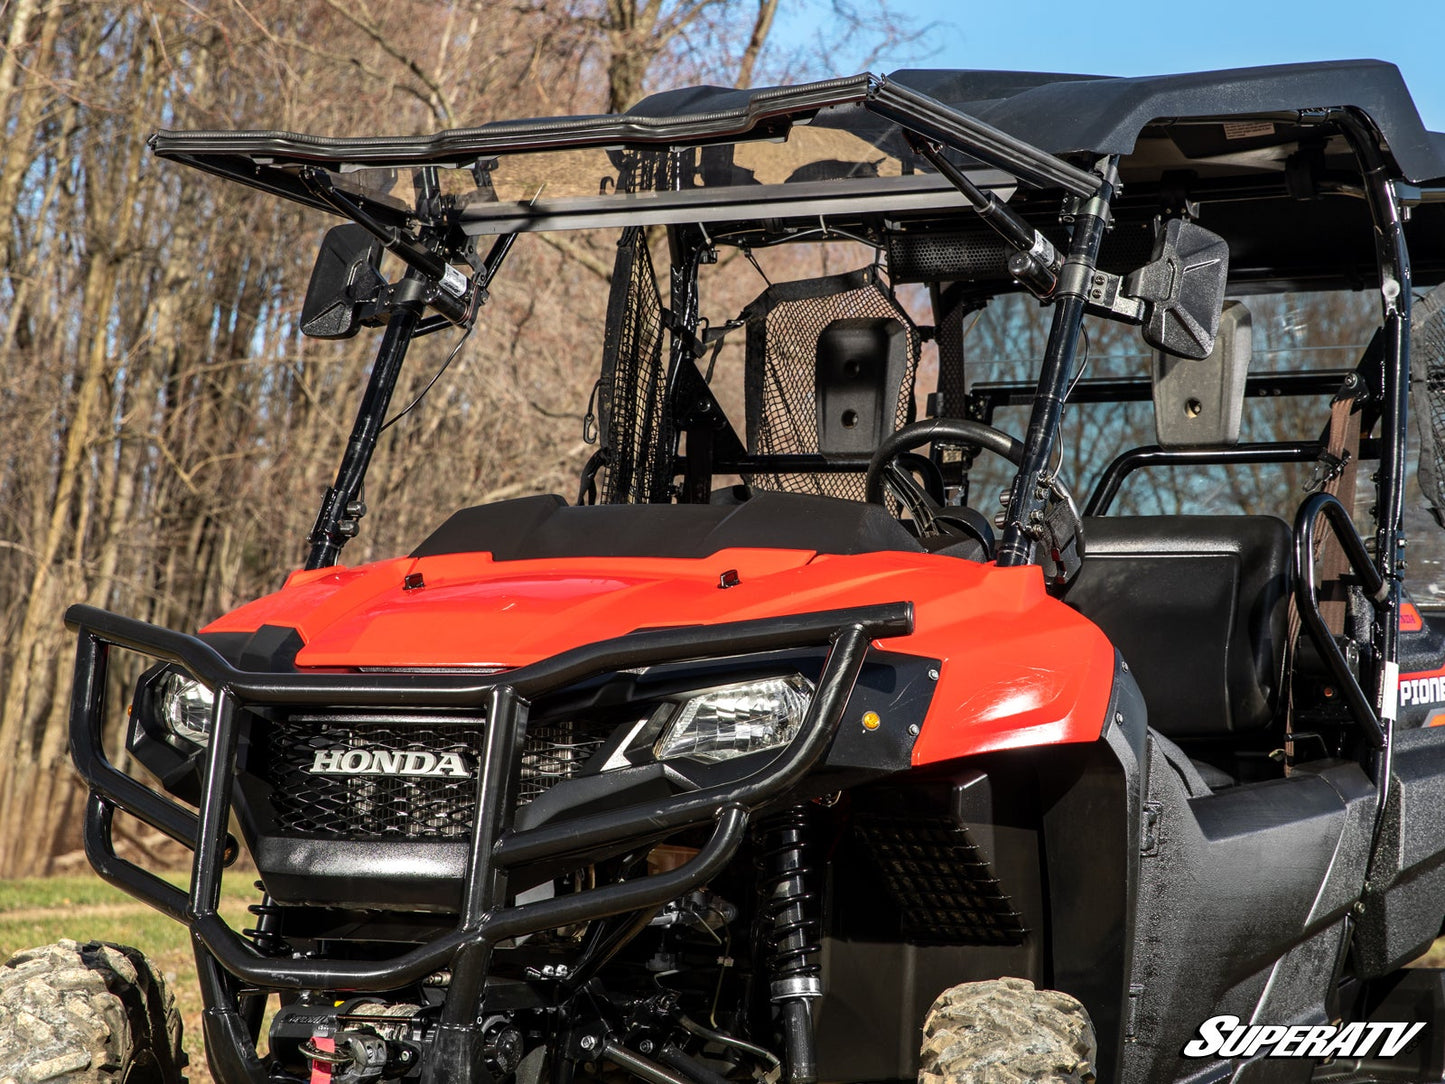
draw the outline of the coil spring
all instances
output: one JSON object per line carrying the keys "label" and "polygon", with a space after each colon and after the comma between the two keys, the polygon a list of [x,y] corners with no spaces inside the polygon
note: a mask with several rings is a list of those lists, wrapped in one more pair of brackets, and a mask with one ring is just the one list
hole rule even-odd
{"label": "coil spring", "polygon": [[812,845],[809,807],[801,803],[765,820],[760,827],[758,856],[762,899],[763,938],[768,948],[768,961],[775,998],[815,995],[806,991],[815,986],[822,969],[815,961],[819,951],[821,923],[814,905],[818,894],[809,887],[817,871],[807,864]]}
{"label": "coil spring", "polygon": [[247,911],[257,919],[255,928],[247,928],[242,931],[245,936],[249,937],[260,952],[267,955],[284,955],[292,951],[289,945],[278,933],[282,911],[265,891],[263,882],[259,881],[254,882],[254,887],[263,892],[262,903],[249,905]]}

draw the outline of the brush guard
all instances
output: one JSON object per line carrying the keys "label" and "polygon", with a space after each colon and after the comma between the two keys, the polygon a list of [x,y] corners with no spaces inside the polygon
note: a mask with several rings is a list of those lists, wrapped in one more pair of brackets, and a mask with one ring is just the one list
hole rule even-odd
{"label": "brush guard", "polygon": [[[911,603],[894,603],[697,628],[645,631],[581,647],[499,675],[259,673],[237,670],[201,639],[83,605],[69,608],[65,621],[79,635],[70,726],[72,759],[90,790],[84,824],[86,856],[102,878],[187,926],[193,934],[206,1004],[206,1040],[224,1084],[264,1080],[264,1069],[252,1050],[240,1048],[249,1035],[237,1006],[234,981],[263,990],[386,991],[414,983],[446,967],[453,972],[441,1021],[454,1035],[438,1079],[470,1079],[468,1049],[493,945],[505,939],[662,904],[709,881],[733,859],[752,812],[787,793],[826,755],[873,638],[907,635],[913,628]],[[266,956],[218,915],[222,870],[240,851],[227,831],[237,756],[237,712],[243,706],[299,705],[375,708],[472,707],[486,714],[462,904],[454,930],[395,957],[378,962]],[[519,832],[513,826],[520,749],[530,700],[578,681],[624,668],[827,644],[829,648],[817,689],[797,737],[764,767],[740,782],[682,793],[645,806],[591,814]],[[101,742],[110,647],[121,648],[180,665],[216,692],[198,814],[141,784],[111,764]],[[524,905],[505,907],[504,870],[527,862],[578,854],[616,842],[641,841],[712,823],[712,835],[693,859],[668,872]],[[189,890],[182,890],[115,853],[111,821],[120,809],[194,851]]]}

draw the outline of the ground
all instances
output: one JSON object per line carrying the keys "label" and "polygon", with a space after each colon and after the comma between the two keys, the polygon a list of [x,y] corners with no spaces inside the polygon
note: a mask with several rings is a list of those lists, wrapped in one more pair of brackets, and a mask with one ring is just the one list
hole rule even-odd
{"label": "ground", "polygon": [[[192,1084],[211,1084],[201,1041],[201,999],[196,985],[193,959],[183,927],[89,874],[0,883],[0,962],[19,950],[69,937],[78,940],[98,939],[130,944],[143,950],[154,962],[174,992],[185,1026],[185,1046],[192,1059],[189,1076]],[[257,899],[247,877],[232,877],[223,890],[222,913],[235,930],[249,925],[246,906]],[[1416,966],[1445,967],[1445,938],[1441,938]],[[176,884],[186,884],[187,874],[175,873],[166,876]]]}

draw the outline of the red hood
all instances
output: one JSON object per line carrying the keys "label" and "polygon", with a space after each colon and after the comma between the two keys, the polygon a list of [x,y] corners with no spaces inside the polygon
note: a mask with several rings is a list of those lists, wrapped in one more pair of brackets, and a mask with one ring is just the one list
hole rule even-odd
{"label": "red hood", "polygon": [[[296,628],[304,642],[295,662],[301,667],[517,667],[581,645],[652,627],[719,623],[898,601],[915,604],[916,632],[880,646],[941,661],[942,675],[914,761],[960,755],[955,729],[967,717],[971,750],[990,731],[989,747],[1097,738],[1112,679],[1113,649],[1096,627],[1046,593],[1037,567],[999,568],[928,554],[885,552],[841,556],[789,550],[736,549],[699,559],[581,558],[494,562],[485,552],[396,559],[354,568],[337,567],[293,574],[280,591],[242,607],[208,626],[204,632],[247,632],[267,624]],[[736,571],[737,586],[719,587],[722,575]]]}

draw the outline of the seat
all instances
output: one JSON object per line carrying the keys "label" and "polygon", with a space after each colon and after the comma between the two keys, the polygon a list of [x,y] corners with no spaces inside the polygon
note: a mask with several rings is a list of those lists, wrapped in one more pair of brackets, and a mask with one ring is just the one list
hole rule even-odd
{"label": "seat", "polygon": [[[876,268],[802,281],[773,283],[742,311],[746,332],[745,385],[747,453],[770,461],[767,469],[744,473],[744,480],[755,490],[814,494],[864,500],[863,463],[883,439],[913,419],[914,383],[920,355],[921,336],[907,314],[880,281]],[[821,456],[854,460],[855,470],[820,472],[812,461]]]}
{"label": "seat", "polygon": [[1277,717],[1284,674],[1292,535],[1289,525],[1273,516],[1157,516],[1085,518],[1086,557],[1064,600],[1100,627],[1120,651],[1135,676],[1148,708],[1150,726],[1175,739],[1220,737],[1265,728]]}

